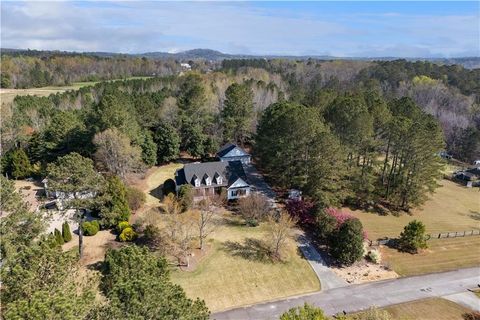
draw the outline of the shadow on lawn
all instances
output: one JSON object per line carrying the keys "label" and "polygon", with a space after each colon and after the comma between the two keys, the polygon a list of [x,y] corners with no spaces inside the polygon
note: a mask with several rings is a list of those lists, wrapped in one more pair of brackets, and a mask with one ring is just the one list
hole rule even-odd
{"label": "shadow on lawn", "polygon": [[475,212],[477,211],[470,210],[470,217],[475,220],[480,221],[480,212]]}
{"label": "shadow on lawn", "polygon": [[222,250],[227,252],[233,256],[238,256],[248,260],[257,261],[267,263],[272,262],[270,251],[267,245],[264,241],[258,239],[252,238],[246,238],[243,243],[231,241],[228,241],[223,244]]}
{"label": "shadow on lawn", "polygon": [[221,222],[224,225],[234,227],[245,227],[245,225],[246,225],[244,221],[238,218],[228,216],[230,217],[222,217]]}
{"label": "shadow on lawn", "polygon": [[161,201],[163,200],[163,188],[164,184],[162,182],[162,184],[155,188],[150,191],[149,194],[154,197]]}

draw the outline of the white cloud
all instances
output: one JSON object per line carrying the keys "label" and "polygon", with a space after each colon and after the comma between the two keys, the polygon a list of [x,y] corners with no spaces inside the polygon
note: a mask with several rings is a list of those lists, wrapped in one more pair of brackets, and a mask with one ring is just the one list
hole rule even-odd
{"label": "white cloud", "polygon": [[389,11],[375,14],[340,14],[336,16],[320,16],[301,10],[293,12],[284,9],[259,7],[252,3],[128,2],[3,2],[1,9],[1,46],[7,48],[55,49],[61,50],[130,52],[164,51],[175,52],[195,48],[209,48],[231,53],[272,54],[283,54],[328,53],[339,56],[439,56],[449,56],[466,54],[478,55],[479,40],[478,17],[474,14],[466,16],[445,16],[407,15]]}

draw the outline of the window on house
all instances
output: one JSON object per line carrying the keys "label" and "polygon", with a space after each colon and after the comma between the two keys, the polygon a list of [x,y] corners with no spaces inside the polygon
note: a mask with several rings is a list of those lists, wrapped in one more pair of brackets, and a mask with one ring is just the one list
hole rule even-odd
{"label": "window on house", "polygon": [[209,177],[208,176],[205,180],[206,185],[209,186],[211,185],[211,178]]}
{"label": "window on house", "polygon": [[222,184],[223,182],[222,176],[221,178],[220,176],[216,178],[217,184]]}
{"label": "window on house", "polygon": [[195,179],[195,187],[199,187],[200,185],[200,181],[197,177],[197,179]]}

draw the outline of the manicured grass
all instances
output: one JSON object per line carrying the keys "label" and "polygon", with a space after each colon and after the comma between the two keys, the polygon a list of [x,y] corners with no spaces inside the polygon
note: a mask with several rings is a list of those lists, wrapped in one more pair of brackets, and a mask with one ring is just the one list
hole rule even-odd
{"label": "manicured grass", "polygon": [[184,165],[180,163],[171,163],[169,164],[152,168],[148,173],[145,179],[144,184],[142,187],[143,190],[146,194],[146,206],[160,206],[160,199],[162,194],[160,186],[163,185],[164,181],[171,178],[172,180],[174,177],[175,171]]}
{"label": "manicured grass", "polygon": [[248,259],[234,254],[226,245],[229,241],[241,244],[248,238],[259,239],[264,232],[264,226],[254,228],[238,225],[238,220],[231,220],[217,229],[210,242],[211,252],[200,263],[194,271],[190,272],[176,270],[172,275],[173,281],[183,287],[189,297],[194,298],[198,297],[205,300],[206,304],[213,312],[244,305],[320,290],[320,285],[316,276],[307,261],[300,256],[293,240],[288,243],[288,257],[285,262],[274,263]]}
{"label": "manicured grass", "polygon": [[424,299],[416,301],[390,306],[382,309],[389,312],[392,316],[393,320],[415,320],[419,319],[426,320],[464,320],[463,315],[472,311],[453,302],[439,298],[432,298],[430,299]]}
{"label": "manicured grass", "polygon": [[460,231],[476,229],[480,229],[480,193],[478,188],[467,188],[448,180],[441,180],[441,185],[425,204],[421,208],[413,210],[412,215],[404,214],[397,217],[391,215],[383,216],[373,213],[358,210],[351,212],[360,219],[370,239],[374,240],[385,236],[392,237],[397,237],[409,221],[416,219],[425,223],[428,232],[433,233],[452,231]]}
{"label": "manicured grass", "polygon": [[471,236],[471,237],[434,240],[428,241],[429,248],[423,252],[416,254],[412,254],[400,252],[395,249],[384,247],[382,249],[382,260],[386,264],[400,275],[405,276],[415,275],[427,273],[447,271],[462,268],[472,267],[480,265],[480,236]]}
{"label": "manicured grass", "polygon": [[[218,225],[214,233],[209,236],[207,253],[193,271],[182,271],[175,269],[172,273],[172,278],[174,282],[182,286],[191,298],[198,297],[205,300],[211,311],[219,311],[238,306],[260,302],[318,290],[320,286],[318,279],[308,263],[299,253],[294,240],[289,241],[285,262],[273,263],[269,261],[250,259],[236,254],[240,251],[233,248],[232,244],[243,246],[246,239],[261,239],[266,230],[263,225],[253,228],[244,226],[242,220],[225,211],[218,220]],[[174,177],[175,170],[183,166],[180,162],[150,169],[145,178],[136,185],[147,194],[146,210],[136,215],[134,219],[143,219],[162,227],[163,223],[161,215],[156,208],[160,205],[160,186],[166,179]],[[258,252],[261,257],[262,248],[253,246],[241,251]]]}

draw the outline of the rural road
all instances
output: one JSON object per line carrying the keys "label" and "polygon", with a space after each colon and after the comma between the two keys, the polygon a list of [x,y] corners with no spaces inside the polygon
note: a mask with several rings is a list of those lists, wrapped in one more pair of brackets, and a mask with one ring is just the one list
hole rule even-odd
{"label": "rural road", "polygon": [[381,307],[431,297],[451,297],[456,294],[464,292],[470,288],[476,288],[480,283],[480,268],[469,268],[446,272],[374,282],[337,288],[319,292],[251,306],[234,309],[218,313],[212,314],[211,318],[219,320],[247,320],[276,319],[288,309],[308,303],[322,308],[327,314],[332,315],[342,311],[351,312],[362,310],[372,306]]}

